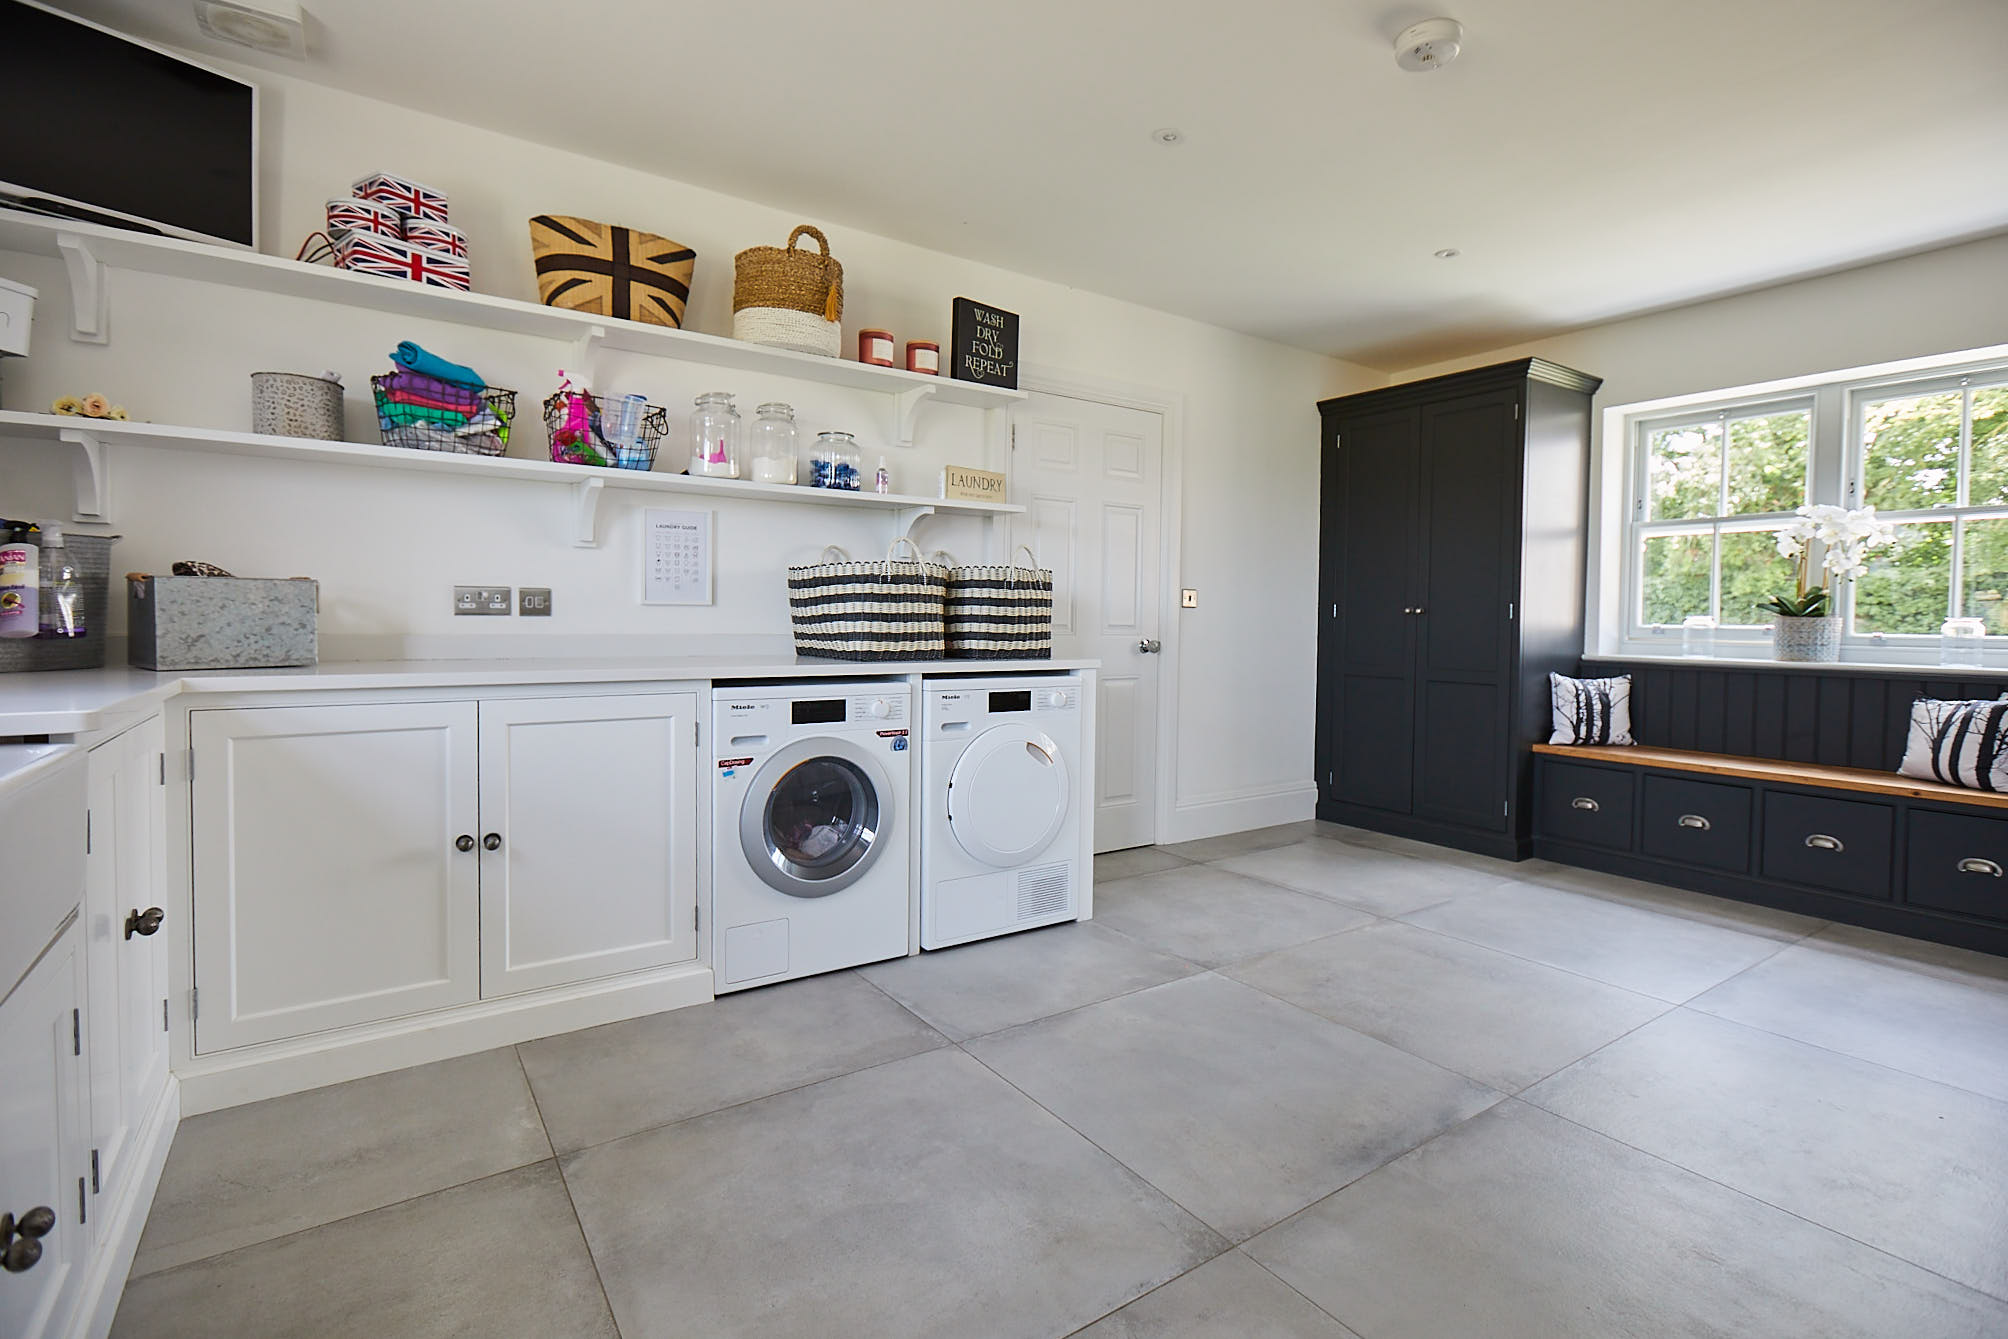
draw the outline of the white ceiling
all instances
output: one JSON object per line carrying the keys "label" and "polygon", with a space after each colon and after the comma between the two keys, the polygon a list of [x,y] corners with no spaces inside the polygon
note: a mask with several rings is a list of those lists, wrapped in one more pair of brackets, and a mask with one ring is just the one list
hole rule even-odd
{"label": "white ceiling", "polygon": [[[1392,61],[1392,35],[1437,5],[1349,0],[1010,0],[994,5],[922,0],[713,0],[308,0],[311,54],[305,64],[261,57],[201,36],[187,0],[62,0],[66,8],[140,35],[250,63],[1392,371],[1517,340],[2008,229],[2008,2],[1994,0],[1441,0],[1467,30],[1463,57],[1435,75],[1406,75]],[[1162,149],[1148,135],[1164,125],[1186,132],[1182,147]]]}

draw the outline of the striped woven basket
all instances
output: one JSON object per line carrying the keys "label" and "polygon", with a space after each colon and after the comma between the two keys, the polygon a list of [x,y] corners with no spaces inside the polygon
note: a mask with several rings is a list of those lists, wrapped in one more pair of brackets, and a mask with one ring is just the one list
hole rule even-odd
{"label": "striped woven basket", "polygon": [[1017,550],[1028,557],[1028,565],[956,565],[949,560],[946,614],[946,656],[952,659],[1051,659],[1053,651],[1053,571],[1037,567],[1036,556],[1028,546],[1020,545]]}
{"label": "striped woven basket", "polygon": [[[822,562],[789,568],[789,602],[797,655],[849,661],[942,659],[946,652],[944,615],[948,572],[925,559],[909,538],[895,539],[884,561],[854,562],[840,547],[825,548]],[[911,560],[898,557],[902,546],[913,551]]]}

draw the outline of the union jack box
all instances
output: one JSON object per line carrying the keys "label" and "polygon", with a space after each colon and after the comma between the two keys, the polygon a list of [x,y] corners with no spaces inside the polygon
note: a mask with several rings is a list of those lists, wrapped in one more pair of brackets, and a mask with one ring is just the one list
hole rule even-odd
{"label": "union jack box", "polygon": [[418,247],[404,241],[360,230],[342,232],[336,240],[338,265],[350,271],[408,280],[465,291],[471,290],[471,275],[467,260]]}
{"label": "union jack box", "polygon": [[396,210],[372,201],[350,197],[329,200],[326,205],[326,219],[329,230],[345,229],[367,231],[390,237],[402,237],[402,217]]}
{"label": "union jack box", "polygon": [[405,215],[437,223],[447,223],[449,219],[447,195],[421,184],[389,174],[378,173],[355,182],[352,191],[355,197],[385,205]]}
{"label": "union jack box", "polygon": [[408,218],[403,221],[405,240],[421,247],[465,260],[468,255],[468,244],[465,234],[451,225],[431,222],[415,218]]}

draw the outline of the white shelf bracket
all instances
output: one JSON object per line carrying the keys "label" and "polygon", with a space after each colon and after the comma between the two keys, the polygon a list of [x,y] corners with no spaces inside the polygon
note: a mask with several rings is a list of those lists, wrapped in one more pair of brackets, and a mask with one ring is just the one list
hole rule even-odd
{"label": "white shelf bracket", "polygon": [[77,448],[73,463],[74,508],[73,517],[76,521],[109,523],[111,519],[110,494],[109,448],[98,436],[87,431],[65,429],[60,432],[60,440]]}
{"label": "white shelf bracket", "polygon": [[595,367],[599,351],[608,336],[608,330],[604,326],[592,325],[572,341],[567,371],[589,384],[596,384]]}
{"label": "white shelf bracket", "polygon": [[105,267],[91,250],[87,240],[74,234],[58,234],[57,243],[68,273],[72,303],[72,339],[80,343],[108,344],[108,301],[104,275]]}
{"label": "white shelf bracket", "polygon": [[893,538],[909,535],[914,525],[921,519],[936,513],[936,508],[931,505],[917,505],[896,508],[893,512],[895,525]]}
{"label": "white shelf bracket", "polygon": [[605,482],[603,478],[591,477],[582,479],[571,485],[573,512],[573,541],[576,546],[589,548],[597,547],[596,529],[597,511]]}
{"label": "white shelf bracket", "polygon": [[924,386],[893,392],[893,413],[890,440],[895,447],[909,448],[914,445],[914,426],[920,406],[938,393],[934,387]]}

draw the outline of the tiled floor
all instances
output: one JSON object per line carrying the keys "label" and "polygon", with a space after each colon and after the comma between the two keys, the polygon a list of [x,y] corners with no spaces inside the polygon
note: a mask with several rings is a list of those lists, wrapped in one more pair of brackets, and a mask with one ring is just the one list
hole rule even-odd
{"label": "tiled floor", "polygon": [[114,1330],[115,1339],[191,1336],[957,1336],[1367,1339],[2008,1336],[2008,962],[1540,863],[1514,865],[1308,823],[1101,859],[1096,920],[757,991],[707,1005],[191,1119],[180,1130]]}

